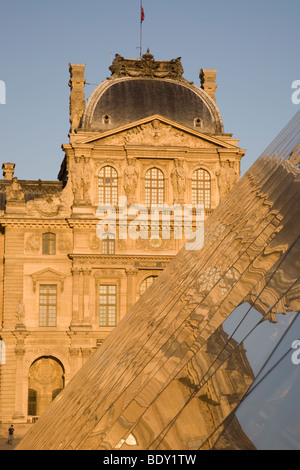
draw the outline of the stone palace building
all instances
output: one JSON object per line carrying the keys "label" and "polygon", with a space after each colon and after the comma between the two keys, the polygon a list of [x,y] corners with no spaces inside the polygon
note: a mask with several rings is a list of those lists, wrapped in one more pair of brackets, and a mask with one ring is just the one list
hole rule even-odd
{"label": "stone palace building", "polygon": [[[15,163],[2,163],[3,178],[0,182],[0,273],[1,279],[0,319],[1,352],[0,379],[0,431],[7,432],[8,424],[14,423],[25,432],[28,426],[37,419],[115,327],[128,310],[155,280],[186,242],[183,218],[176,220],[175,212],[165,211],[171,217],[168,232],[160,215],[150,232],[151,210],[164,204],[166,208],[203,205],[206,218],[237,182],[240,175],[240,161],[246,151],[239,148],[238,140],[224,130],[221,115],[216,103],[216,70],[200,69],[200,87],[184,78],[180,58],[168,61],[157,60],[147,51],[140,60],[132,60],[116,55],[110,68],[111,76],[98,85],[86,103],[85,94],[84,64],[70,64],[70,123],[69,142],[61,146],[64,154],[57,181],[22,180],[15,177]],[[191,226],[195,229],[195,209]]]}

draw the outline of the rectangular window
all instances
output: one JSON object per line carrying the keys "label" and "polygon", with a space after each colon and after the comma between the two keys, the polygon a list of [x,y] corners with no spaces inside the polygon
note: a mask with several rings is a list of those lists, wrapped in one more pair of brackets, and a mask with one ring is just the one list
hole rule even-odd
{"label": "rectangular window", "polygon": [[56,326],[57,302],[57,285],[40,285],[39,311],[39,322],[40,326]]}
{"label": "rectangular window", "polygon": [[102,240],[102,253],[105,254],[115,254],[115,240],[112,238],[106,238]]}
{"label": "rectangular window", "polygon": [[99,285],[99,295],[100,303],[99,307],[100,317],[100,326],[107,326],[112,327],[116,325],[117,301],[117,289],[116,285]]}

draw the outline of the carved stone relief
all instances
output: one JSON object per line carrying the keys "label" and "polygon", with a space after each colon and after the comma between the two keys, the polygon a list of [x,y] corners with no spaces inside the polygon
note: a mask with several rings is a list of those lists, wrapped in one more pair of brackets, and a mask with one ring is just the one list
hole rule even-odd
{"label": "carved stone relief", "polygon": [[58,239],[58,247],[59,251],[63,251],[63,252],[67,251],[68,252],[72,250],[72,240],[70,236],[66,234],[59,234]]}
{"label": "carved stone relief", "polygon": [[30,234],[26,234],[25,237],[25,251],[34,252],[36,253],[40,251],[41,243],[41,238],[40,234],[34,233]]}
{"label": "carved stone relief", "polygon": [[220,161],[220,167],[216,174],[218,182],[220,201],[228,194],[238,181],[238,175],[233,166],[233,163],[228,160],[222,164]]}
{"label": "carved stone relief", "polygon": [[117,145],[137,145],[141,144],[150,145],[161,145],[184,146],[198,148],[207,148],[216,147],[216,145],[193,136],[178,129],[170,125],[163,123],[157,119],[156,119],[151,122],[137,126],[125,132],[121,132],[115,135],[103,138],[100,142],[104,144]]}

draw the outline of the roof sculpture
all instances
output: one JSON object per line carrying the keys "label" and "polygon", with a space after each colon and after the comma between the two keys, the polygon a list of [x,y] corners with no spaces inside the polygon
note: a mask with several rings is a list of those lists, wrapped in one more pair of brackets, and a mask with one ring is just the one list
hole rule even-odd
{"label": "roof sculpture", "polygon": [[86,363],[25,436],[17,448],[23,450],[146,449],[161,450],[287,448],[300,448],[300,413],[297,400],[300,381],[300,368],[296,349],[300,328],[300,236],[300,181],[299,174],[300,110],[205,222],[205,243],[202,249],[190,251],[183,249],[127,314],[102,345]]}

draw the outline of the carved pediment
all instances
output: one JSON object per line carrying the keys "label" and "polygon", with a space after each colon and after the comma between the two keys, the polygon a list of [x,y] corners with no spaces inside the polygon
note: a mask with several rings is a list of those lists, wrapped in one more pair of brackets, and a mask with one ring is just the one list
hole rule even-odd
{"label": "carved pediment", "polygon": [[59,272],[51,268],[47,268],[47,269],[42,270],[30,275],[32,279],[33,285],[33,290],[36,291],[36,288],[37,282],[58,283],[59,283],[61,287],[61,291],[63,292],[64,288],[64,284],[65,276]]}
{"label": "carved pediment", "polygon": [[95,145],[143,145],[166,146],[172,146],[198,148],[214,148],[218,147],[229,148],[233,148],[234,146],[217,138],[200,133],[189,129],[172,121],[157,115],[144,119],[127,126],[107,132],[102,134],[98,134],[83,141],[80,143],[92,143]]}

